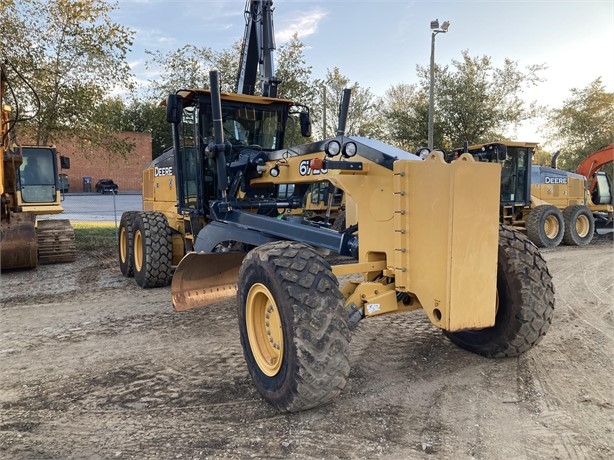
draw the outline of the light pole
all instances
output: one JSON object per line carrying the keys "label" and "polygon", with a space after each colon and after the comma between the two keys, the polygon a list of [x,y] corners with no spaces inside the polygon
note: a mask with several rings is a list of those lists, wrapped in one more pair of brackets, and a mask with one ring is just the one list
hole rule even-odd
{"label": "light pole", "polygon": [[450,25],[450,21],[445,21],[440,27],[438,19],[430,22],[430,26],[432,31],[430,65],[430,92],[429,97],[428,120],[428,146],[429,150],[433,151],[433,131],[434,93],[434,64],[435,42],[435,36],[439,33],[446,33]]}

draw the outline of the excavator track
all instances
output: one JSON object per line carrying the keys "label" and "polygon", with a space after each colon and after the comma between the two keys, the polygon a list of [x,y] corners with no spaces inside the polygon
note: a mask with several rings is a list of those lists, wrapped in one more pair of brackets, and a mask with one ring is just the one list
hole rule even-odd
{"label": "excavator track", "polygon": [[36,230],[38,243],[38,258],[40,264],[68,263],[76,260],[75,234],[69,220],[63,219],[56,220],[38,221]]}

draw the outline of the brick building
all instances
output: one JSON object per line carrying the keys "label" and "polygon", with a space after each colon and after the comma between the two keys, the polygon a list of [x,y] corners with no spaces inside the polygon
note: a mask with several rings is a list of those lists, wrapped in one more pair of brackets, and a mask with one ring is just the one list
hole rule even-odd
{"label": "brick building", "polygon": [[72,141],[58,141],[55,145],[59,154],[70,158],[70,169],[61,172],[68,175],[70,192],[82,192],[84,188],[84,177],[91,177],[91,191],[95,191],[94,187],[98,179],[109,178],[118,184],[120,193],[128,191],[142,192],[142,172],[146,164],[152,160],[152,142],[150,133],[124,132],[115,134],[120,138],[130,140],[136,144],[132,152],[125,159],[120,155],[103,151],[91,153],[86,156],[80,152]]}

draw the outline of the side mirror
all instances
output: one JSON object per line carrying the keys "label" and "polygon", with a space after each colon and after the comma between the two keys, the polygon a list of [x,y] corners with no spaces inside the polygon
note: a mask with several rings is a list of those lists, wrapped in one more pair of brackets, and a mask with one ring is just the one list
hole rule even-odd
{"label": "side mirror", "polygon": [[301,134],[304,137],[311,137],[312,133],[310,117],[309,112],[305,111],[301,112],[300,111],[299,118],[300,122]]}
{"label": "side mirror", "polygon": [[70,158],[65,156],[60,156],[60,163],[61,169],[70,169]]}
{"label": "side mirror", "polygon": [[171,94],[167,97],[166,106],[166,114],[167,122],[175,124],[179,123],[181,120],[183,106],[182,101],[182,97],[176,94]]}

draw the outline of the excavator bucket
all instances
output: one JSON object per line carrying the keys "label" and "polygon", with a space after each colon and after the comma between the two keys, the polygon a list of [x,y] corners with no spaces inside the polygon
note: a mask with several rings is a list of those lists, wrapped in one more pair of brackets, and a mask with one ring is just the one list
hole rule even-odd
{"label": "excavator bucket", "polygon": [[37,265],[37,237],[35,229],[35,218],[34,214],[28,213],[15,213],[10,215],[10,221],[2,221],[0,240],[1,244],[0,253],[0,265],[1,269],[35,268]]}
{"label": "excavator bucket", "polygon": [[190,252],[179,263],[173,276],[171,288],[173,306],[176,311],[181,311],[198,308],[233,297],[237,291],[237,280],[240,267],[246,253],[202,253]]}

